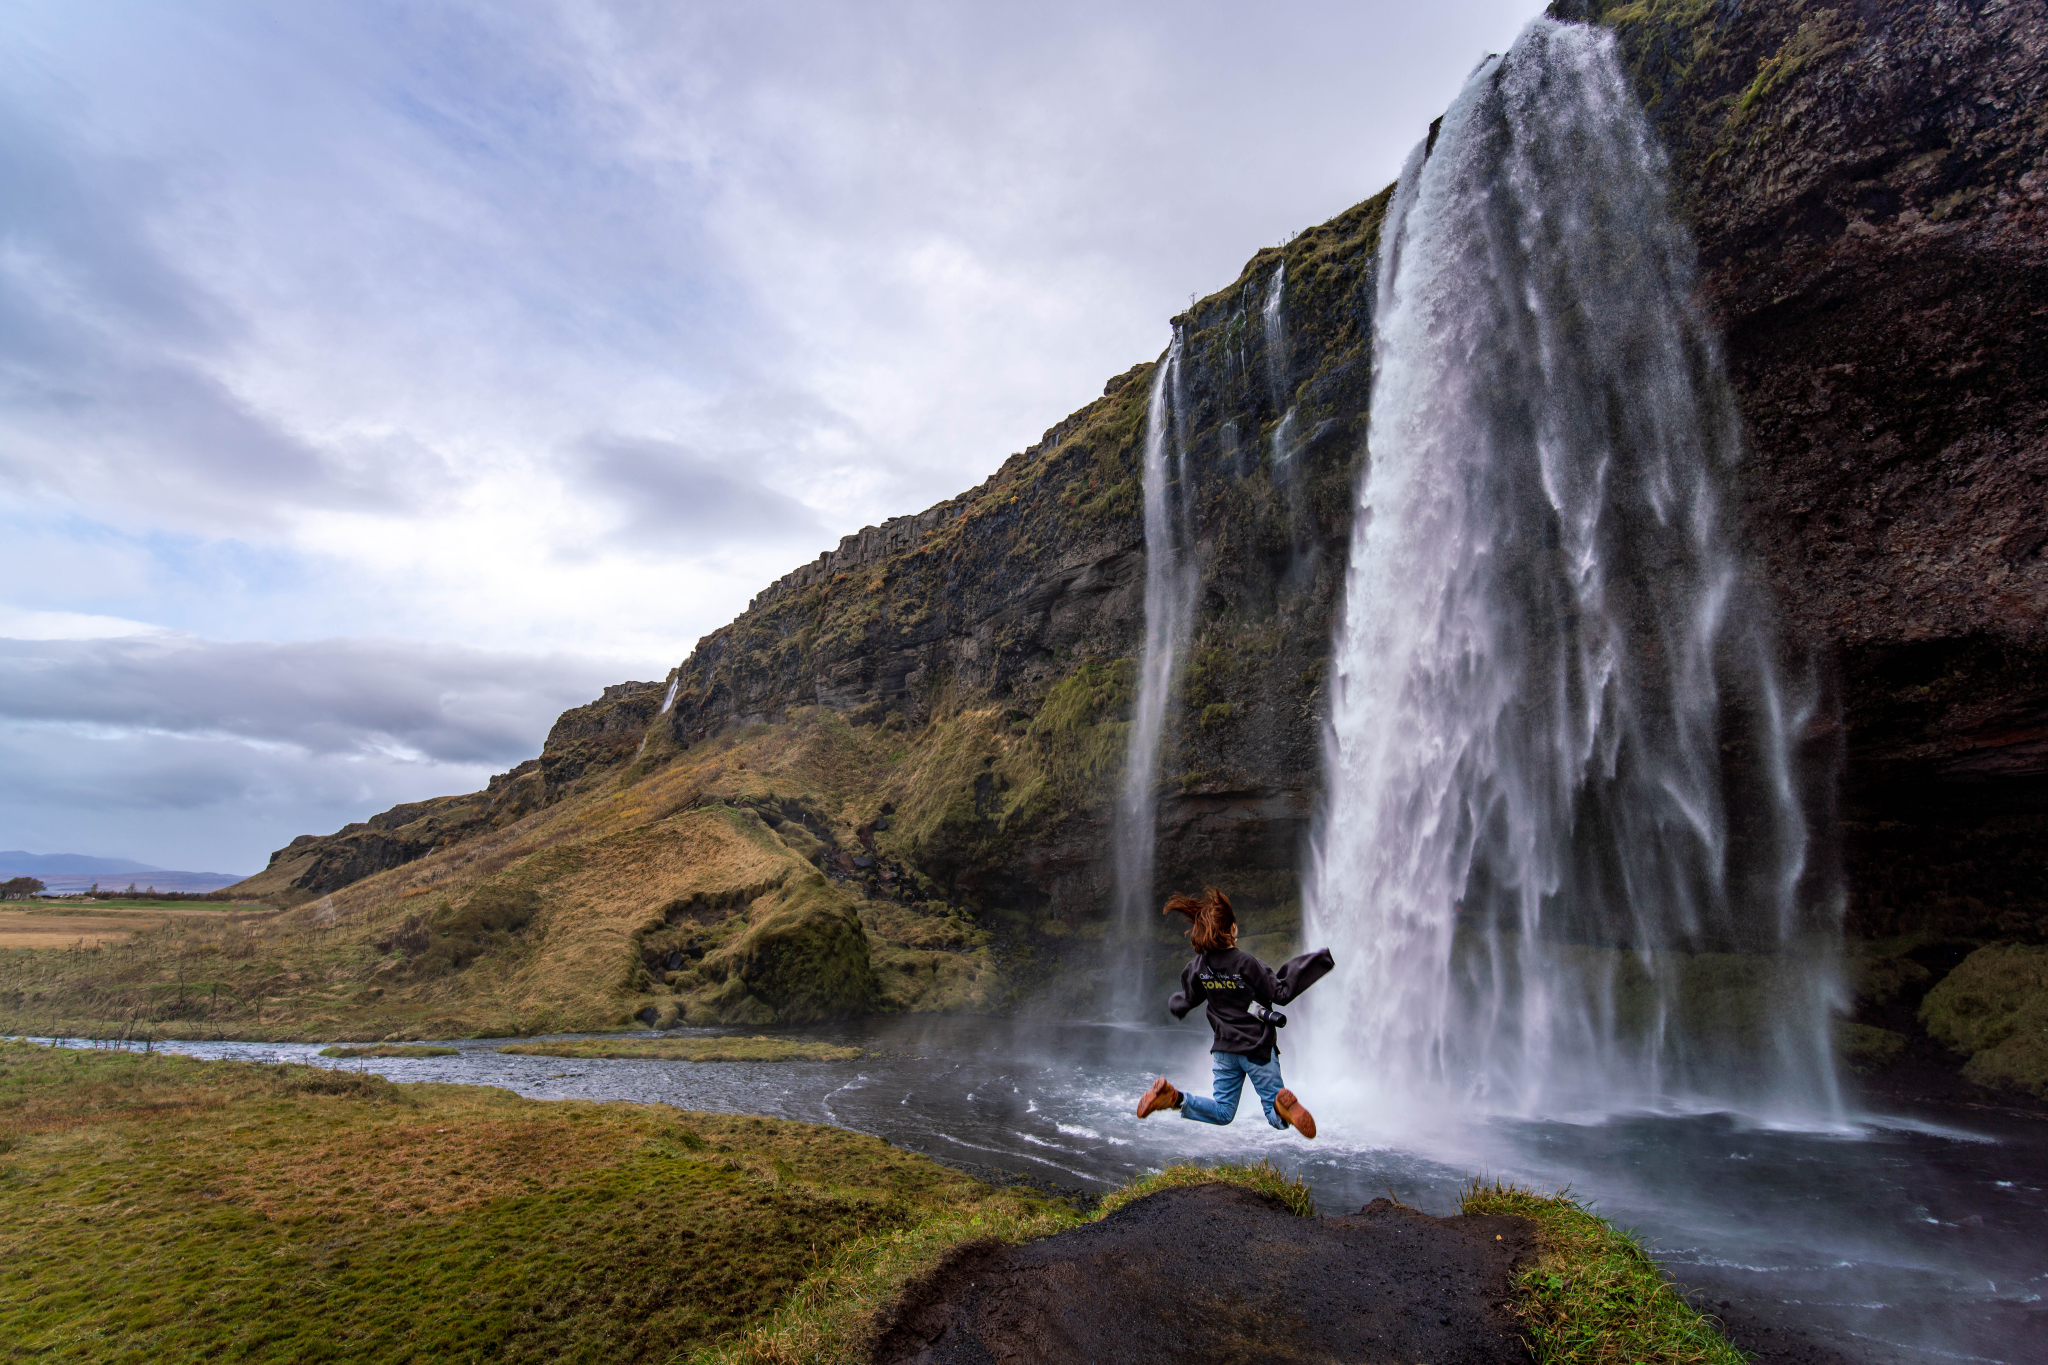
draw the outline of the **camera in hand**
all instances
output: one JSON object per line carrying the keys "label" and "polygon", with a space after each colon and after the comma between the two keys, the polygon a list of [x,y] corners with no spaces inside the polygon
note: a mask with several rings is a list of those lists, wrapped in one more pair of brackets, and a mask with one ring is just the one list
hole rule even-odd
{"label": "camera in hand", "polygon": [[1251,1014],[1277,1028],[1286,1027],[1287,1019],[1283,1013],[1261,1002],[1253,1001],[1247,1007]]}

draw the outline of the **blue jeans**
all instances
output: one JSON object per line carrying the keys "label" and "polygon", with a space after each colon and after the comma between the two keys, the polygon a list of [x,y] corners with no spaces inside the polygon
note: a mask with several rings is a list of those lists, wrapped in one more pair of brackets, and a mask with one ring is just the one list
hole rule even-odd
{"label": "blue jeans", "polygon": [[1180,1112],[1184,1118],[1219,1125],[1232,1123],[1238,1107],[1243,1082],[1248,1076],[1262,1104],[1269,1124],[1276,1129],[1288,1126],[1275,1110],[1275,1096],[1284,1087],[1277,1052],[1263,1065],[1236,1053],[1213,1052],[1213,1098],[1185,1095]]}

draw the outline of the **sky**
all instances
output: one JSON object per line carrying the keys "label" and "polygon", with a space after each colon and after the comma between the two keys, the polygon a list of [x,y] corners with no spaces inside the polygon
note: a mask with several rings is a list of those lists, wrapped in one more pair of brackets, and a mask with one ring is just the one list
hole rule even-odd
{"label": "sky", "polygon": [[468,790],[537,751],[553,718],[613,681],[661,678],[764,585],[858,529],[968,489],[1128,367],[1163,350],[1173,313],[1233,279],[1248,256],[1377,192],[1483,55],[1506,48],[1538,3],[1082,4],[547,3],[543,0],[11,1],[0,22],[0,847],[132,858],[167,868],[252,873],[295,834],[327,832],[401,801]]}

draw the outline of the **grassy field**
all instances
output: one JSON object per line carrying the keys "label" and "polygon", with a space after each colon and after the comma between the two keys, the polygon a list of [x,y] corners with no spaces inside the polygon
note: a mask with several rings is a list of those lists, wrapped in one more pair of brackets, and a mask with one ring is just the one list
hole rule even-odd
{"label": "grassy field", "polygon": [[938,1227],[1026,1233],[1065,1225],[1073,1215],[1034,1194],[996,1190],[869,1136],[800,1124],[633,1105],[527,1101],[487,1087],[391,1084],[368,1074],[0,1043],[0,1359],[103,1361],[509,1360],[670,1361],[762,1322],[848,1243]]}
{"label": "grassy field", "polygon": [[[821,1365],[861,1358],[876,1316],[903,1284],[965,1241],[1046,1236],[1082,1221],[1068,1205],[1024,1190],[993,1188],[877,1139],[823,1126],[637,1105],[530,1101],[487,1087],[394,1084],[363,1073],[0,1042],[0,1359],[110,1362],[435,1360],[690,1361],[695,1365]],[[1518,1213],[1539,1223],[1543,1256],[1520,1276],[1520,1310],[1541,1363],[1740,1361],[1630,1238],[1568,1198],[1476,1184],[1464,1198],[1466,1213]],[[1167,1168],[1103,1199],[1094,1217],[1158,1190],[1212,1180],[1241,1182],[1308,1216],[1315,1208],[1300,1180],[1264,1165]]]}
{"label": "grassy field", "polygon": [[497,1048],[500,1053],[573,1058],[669,1060],[696,1062],[742,1062],[839,1061],[856,1060],[864,1055],[861,1049],[798,1039],[753,1037],[671,1037],[638,1039],[634,1038],[512,1044]]}
{"label": "grassy field", "polygon": [[70,897],[59,900],[0,901],[0,955],[27,950],[69,950],[75,952],[124,944],[137,934],[180,921],[198,924],[219,922],[230,916],[262,909],[229,904]]}

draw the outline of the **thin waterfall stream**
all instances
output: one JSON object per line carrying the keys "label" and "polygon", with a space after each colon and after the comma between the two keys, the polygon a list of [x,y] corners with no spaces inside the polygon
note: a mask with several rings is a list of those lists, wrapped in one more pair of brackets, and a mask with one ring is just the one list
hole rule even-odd
{"label": "thin waterfall stream", "polygon": [[1383,230],[1368,446],[1334,651],[1324,810],[1305,884],[1307,940],[1336,949],[1340,982],[1313,1014],[1313,1057],[1381,1107],[1442,1105],[1530,1115],[1699,1107],[1799,1114],[1825,1124],[1840,1114],[1828,1037],[1837,984],[1839,896],[1810,862],[1796,739],[1811,705],[1782,681],[1768,607],[1746,583],[1725,506],[1742,438],[1714,333],[1693,302],[1695,250],[1669,207],[1662,155],[1604,31],[1538,19],[1508,52],[1477,70],[1433,137],[1410,156]]}
{"label": "thin waterfall stream", "polygon": [[1178,437],[1178,385],[1182,338],[1177,329],[1166,353],[1155,368],[1147,409],[1143,462],[1143,520],[1146,546],[1145,631],[1127,747],[1124,784],[1115,814],[1115,924],[1117,948],[1113,990],[1116,1014],[1130,1019],[1148,1014],[1143,963],[1152,907],[1157,828],[1157,786],[1162,745],[1177,666],[1191,619],[1195,579],[1185,485],[1185,449]]}

